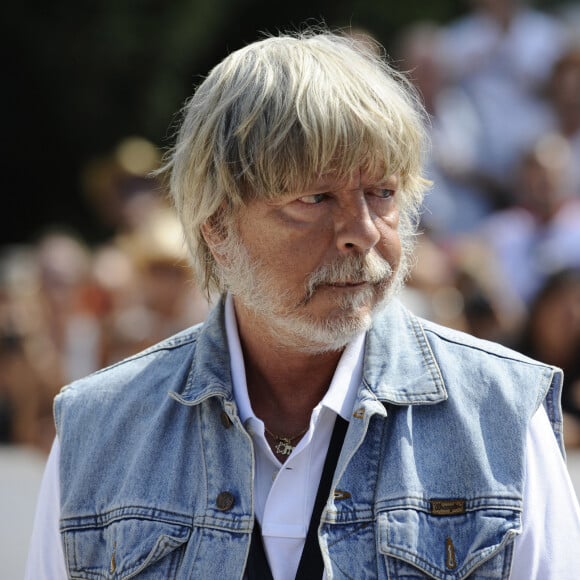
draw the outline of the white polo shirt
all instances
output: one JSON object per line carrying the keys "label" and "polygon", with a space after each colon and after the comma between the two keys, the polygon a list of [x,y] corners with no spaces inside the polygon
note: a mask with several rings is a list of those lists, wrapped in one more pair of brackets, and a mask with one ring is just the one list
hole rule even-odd
{"label": "white polo shirt", "polygon": [[234,395],[241,420],[252,437],[254,444],[256,465],[255,469],[254,492],[255,514],[261,526],[265,551],[274,579],[295,578],[308,529],[315,499],[335,421],[337,415],[348,421],[353,409],[358,387],[362,378],[362,368],[365,334],[361,333],[348,345],[340,359],[328,390],[323,398],[312,412],[309,429],[283,464],[274,455],[265,437],[264,424],[253,412],[248,394],[243,356],[241,348],[232,299],[229,295],[226,301],[225,320],[231,361]]}

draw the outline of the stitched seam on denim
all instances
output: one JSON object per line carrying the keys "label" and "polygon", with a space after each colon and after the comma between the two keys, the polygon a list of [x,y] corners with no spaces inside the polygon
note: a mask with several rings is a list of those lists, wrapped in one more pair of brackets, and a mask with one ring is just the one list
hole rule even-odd
{"label": "stitched seam on denim", "polygon": [[[186,548],[187,544],[184,544],[179,551],[178,557],[175,557],[170,571],[172,580],[176,580],[177,576],[177,572],[182,565],[185,555]],[[166,579],[169,580],[171,579]]]}
{"label": "stitched seam on denim", "polygon": [[401,548],[394,548],[389,551],[382,553],[386,556],[393,556],[402,560],[408,564],[415,566],[420,565],[424,570],[431,574],[436,574],[440,575],[441,570],[433,566],[430,561],[424,559],[415,552]]}
{"label": "stitched seam on denim", "polygon": [[133,577],[137,572],[139,573],[144,570],[150,565],[158,562],[161,555],[169,545],[173,549],[166,553],[168,554],[183,546],[185,542],[170,542],[175,538],[164,534],[159,536],[156,543],[150,552],[144,557],[135,562],[131,568],[126,570],[124,577],[129,578]]}
{"label": "stitched seam on denim", "polygon": [[425,334],[431,334],[437,337],[442,341],[467,349],[485,353],[500,359],[523,364],[532,367],[543,369],[548,369],[552,368],[551,366],[541,362],[530,359],[521,355],[520,359],[517,355],[520,353],[514,352],[514,356],[510,355],[510,350],[505,346],[505,352],[497,352],[485,348],[481,345],[469,344],[451,338],[439,333],[431,327],[422,326]]}
{"label": "stitched seam on denim", "polygon": [[445,391],[445,383],[428,340],[426,336],[424,327],[422,326],[417,318],[407,313],[409,317],[413,332],[419,345],[423,359],[427,366],[431,375],[431,378],[438,388],[434,391],[427,394],[438,394],[442,391]]}
{"label": "stitched seam on denim", "polygon": [[[513,496],[483,495],[468,499],[464,499],[466,511],[470,512],[489,509],[493,509],[513,511],[522,511],[523,500],[521,496]],[[417,496],[403,496],[395,498],[382,499],[376,503],[376,511],[379,513],[402,509],[412,509],[427,513],[431,512],[430,503],[433,500]]]}
{"label": "stitched seam on denim", "polygon": [[321,518],[321,524],[324,525],[341,525],[362,524],[372,522],[374,517],[371,509],[363,511],[358,510],[348,511],[342,511],[338,512],[331,518]]}
{"label": "stitched seam on denim", "polygon": [[196,415],[195,426],[196,431],[195,440],[200,442],[199,448],[201,455],[200,463],[203,467],[203,471],[202,486],[204,486],[203,492],[203,496],[205,499],[205,504],[203,507],[203,513],[206,513],[209,508],[209,495],[208,472],[206,453],[206,448],[204,442],[204,434],[202,412],[204,410],[200,404],[195,410]]}
{"label": "stitched seam on denim", "polygon": [[565,460],[566,452],[563,443],[563,423],[561,405],[562,377],[562,370],[554,367],[551,374],[548,387],[543,394],[540,394],[538,408],[545,400],[545,406],[549,421],[556,437],[560,451]]}
{"label": "stitched seam on denim", "polygon": [[[191,529],[192,523],[190,514],[185,514],[162,510],[157,510],[140,506],[124,506],[100,514],[79,516],[71,516],[61,519],[60,528],[61,532],[78,529],[103,528],[115,522],[125,520],[141,520],[168,524]],[[170,517],[175,515],[175,519]]]}
{"label": "stitched seam on denim", "polygon": [[477,555],[475,555],[465,561],[461,568],[457,570],[455,574],[451,576],[439,568],[434,566],[431,561],[425,559],[417,553],[403,548],[393,548],[384,552],[385,556],[398,558],[411,565],[416,566],[420,566],[427,572],[434,575],[443,573],[446,577],[461,578],[467,577],[467,572],[472,573],[474,569],[494,557],[499,556],[512,535],[508,530],[504,538],[499,544],[485,548]]}
{"label": "stitched seam on denim", "polygon": [[344,570],[340,567],[333,561],[331,560],[333,567],[340,571],[344,578],[348,579],[349,580],[355,580],[355,577],[351,576]]}
{"label": "stitched seam on denim", "polygon": [[[343,541],[358,533],[362,529],[363,529],[374,522],[370,521],[368,522],[364,522],[357,524],[353,530],[344,536],[342,536],[335,541],[328,544],[328,549],[339,544]],[[348,578],[352,578],[351,577],[331,559],[333,566],[340,570],[343,575]],[[327,527],[332,527],[333,524],[331,524]]]}
{"label": "stitched seam on denim", "polygon": [[[196,518],[194,524],[194,528],[217,530],[232,533],[244,534],[248,535],[251,534],[254,520],[249,517],[243,517],[238,519],[214,518],[203,516],[205,517]],[[234,523],[238,525],[233,526]]]}
{"label": "stitched seam on denim", "polygon": [[56,416],[57,403],[61,395],[74,391],[78,388],[79,384],[84,384],[86,380],[106,373],[114,369],[119,368],[134,361],[142,359],[154,354],[165,351],[180,348],[186,345],[194,345],[197,341],[197,335],[180,344],[166,346],[165,343],[160,343],[130,357],[117,362],[111,365],[95,371],[80,379],[63,386],[55,398],[53,405],[54,411]]}
{"label": "stitched seam on denim", "polygon": [[[471,572],[474,567],[481,565],[497,555],[499,555],[502,550],[506,551],[506,545],[511,542],[515,536],[513,528],[506,531],[501,542],[495,546],[484,549],[478,556],[474,556],[470,559],[465,561],[464,565],[461,568],[464,572],[468,570]],[[504,570],[505,568],[505,562],[504,564]]]}
{"label": "stitched seam on denim", "polygon": [[[465,560],[461,568],[456,571],[457,577],[464,578],[467,571],[472,572],[474,568],[500,554],[507,544],[512,541],[516,534],[515,532],[516,528],[510,528],[504,532],[503,538],[498,544],[484,548],[470,558]],[[412,551],[402,547],[390,545],[388,529],[387,529],[387,548],[381,552],[387,556],[398,557],[412,565],[416,565],[420,562],[427,572],[434,574],[443,572],[434,566],[415,551]],[[388,528],[389,524],[387,520],[386,524]]]}
{"label": "stitched seam on denim", "polygon": [[[204,389],[204,395],[198,398],[190,399],[185,398],[179,393],[175,391],[168,391],[167,395],[172,399],[181,404],[190,407],[195,407],[208,400],[215,397],[219,397],[228,402],[233,402],[233,394],[223,384],[217,383],[209,383]],[[187,385],[184,392],[191,388]]]}
{"label": "stitched seam on denim", "polygon": [[[208,517],[207,512],[209,509],[209,502],[208,471],[206,455],[206,447],[203,443],[204,430],[202,428],[202,419],[201,414],[203,409],[201,403],[201,399],[196,406],[196,432],[195,439],[201,442],[200,448],[201,456],[201,463],[203,466],[203,495],[206,499],[204,509],[204,515],[195,516],[193,521],[194,529],[213,529],[225,531],[232,533],[237,531],[244,532],[244,528],[238,529],[231,527],[232,519],[223,518],[224,521],[229,521],[231,526],[215,526],[209,525],[206,521]],[[200,536],[196,542],[195,551],[192,562],[197,562],[199,553],[203,543]],[[215,515],[212,519],[220,522],[221,517]],[[247,527],[251,526],[253,522],[249,517]],[[202,399],[205,401],[209,397]],[[243,523],[242,519],[239,523]]]}

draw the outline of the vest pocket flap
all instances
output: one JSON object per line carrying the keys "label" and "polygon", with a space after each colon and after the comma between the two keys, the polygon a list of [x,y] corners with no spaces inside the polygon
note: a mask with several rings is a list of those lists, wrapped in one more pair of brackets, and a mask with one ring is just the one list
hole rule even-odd
{"label": "vest pocket flap", "polygon": [[495,508],[488,508],[469,510],[457,515],[434,515],[428,511],[409,508],[396,508],[380,513],[378,517],[379,548],[382,554],[397,561],[389,565],[395,567],[400,576],[408,569],[409,578],[422,577],[417,574],[418,570],[434,578],[448,580],[465,578],[477,568],[484,565],[489,566],[490,577],[502,577],[501,571],[509,568],[511,561],[511,549],[505,550],[506,545],[511,546],[513,537],[519,532],[521,521],[519,510]]}
{"label": "vest pocket flap", "polygon": [[154,567],[155,573],[173,569],[175,563],[173,558],[180,558],[176,551],[188,541],[192,529],[188,526],[177,523],[136,518],[127,518],[114,521],[107,525],[96,527],[86,526],[66,529],[63,533],[66,556],[72,578],[105,578],[126,579],[131,578],[144,571]]}

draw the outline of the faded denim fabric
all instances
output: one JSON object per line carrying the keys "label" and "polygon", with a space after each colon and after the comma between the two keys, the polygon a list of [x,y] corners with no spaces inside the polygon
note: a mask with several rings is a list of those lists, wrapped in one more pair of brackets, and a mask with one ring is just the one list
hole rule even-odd
{"label": "faded denim fabric", "polygon": [[[515,536],[520,532],[527,423],[543,401],[563,452],[559,399],[561,372],[509,350],[418,319],[395,301],[376,320],[367,337],[362,381],[319,532],[328,578],[473,579],[508,579]],[[242,579],[254,521],[252,491],[254,457],[251,439],[240,422],[233,398],[222,303],[204,324],[190,329],[127,360],[66,387],[56,399],[55,414],[61,449],[61,530],[66,561],[71,578]]]}

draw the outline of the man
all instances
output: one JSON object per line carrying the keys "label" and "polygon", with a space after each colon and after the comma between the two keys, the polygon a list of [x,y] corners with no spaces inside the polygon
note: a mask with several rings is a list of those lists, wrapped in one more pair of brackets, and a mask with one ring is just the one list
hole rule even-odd
{"label": "man", "polygon": [[208,291],[219,290],[224,297],[205,323],[63,390],[54,404],[58,434],[41,496],[29,567],[29,579],[60,577],[221,578],[571,578],[576,570],[580,520],[561,452],[559,401],[561,372],[494,345],[416,319],[393,298],[407,273],[417,212],[425,185],[420,164],[423,135],[420,108],[405,82],[368,49],[340,35],[309,33],[262,40],[230,55],[213,70],[187,105],[185,117],[169,165],[172,193],[185,230],[196,273]]}

